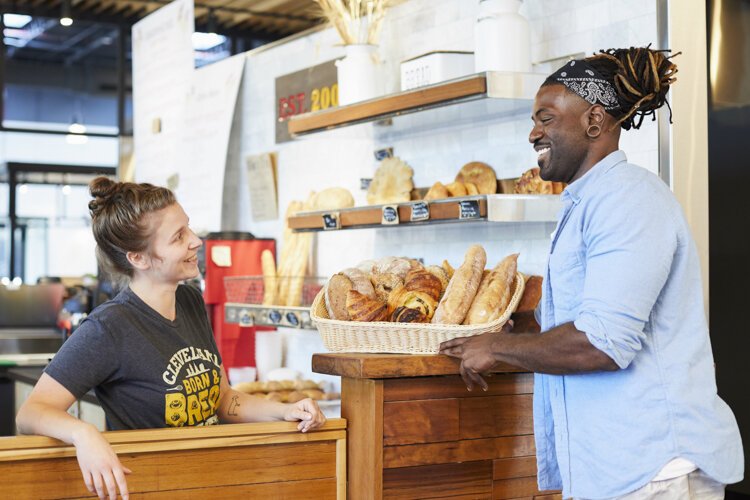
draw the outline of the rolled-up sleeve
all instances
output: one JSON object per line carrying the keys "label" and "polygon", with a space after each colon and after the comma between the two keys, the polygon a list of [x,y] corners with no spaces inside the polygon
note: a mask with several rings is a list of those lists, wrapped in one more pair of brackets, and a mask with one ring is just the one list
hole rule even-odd
{"label": "rolled-up sleeve", "polygon": [[626,368],[641,349],[646,334],[644,329],[669,275],[677,245],[677,227],[669,207],[657,202],[660,198],[648,189],[623,194],[622,190],[600,197],[598,202],[587,206],[587,210],[599,211],[598,217],[586,217],[583,227],[586,244],[586,269],[582,300],[574,323],[577,329],[585,333],[592,344],[613,359],[620,368]]}

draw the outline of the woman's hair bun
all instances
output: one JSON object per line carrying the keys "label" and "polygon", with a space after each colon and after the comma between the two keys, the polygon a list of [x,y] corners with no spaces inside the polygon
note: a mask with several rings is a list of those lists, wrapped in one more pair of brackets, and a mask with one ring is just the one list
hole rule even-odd
{"label": "woman's hair bun", "polygon": [[91,195],[94,199],[89,202],[88,206],[92,217],[95,217],[101,210],[104,205],[108,202],[118,189],[119,184],[108,177],[101,176],[92,180],[89,185],[89,190]]}

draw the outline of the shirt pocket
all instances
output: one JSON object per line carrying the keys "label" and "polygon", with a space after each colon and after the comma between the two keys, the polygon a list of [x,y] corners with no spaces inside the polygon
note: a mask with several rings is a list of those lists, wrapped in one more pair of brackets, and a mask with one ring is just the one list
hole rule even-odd
{"label": "shirt pocket", "polygon": [[585,277],[585,249],[581,247],[574,250],[557,250],[550,255],[549,266],[553,305],[555,309],[555,316],[557,323],[573,320],[582,299]]}

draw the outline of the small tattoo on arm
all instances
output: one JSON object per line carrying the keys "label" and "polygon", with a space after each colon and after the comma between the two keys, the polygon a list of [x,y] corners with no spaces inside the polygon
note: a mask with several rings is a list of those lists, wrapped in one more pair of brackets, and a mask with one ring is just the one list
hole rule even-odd
{"label": "small tattoo on arm", "polygon": [[230,402],[229,408],[228,411],[228,415],[233,416],[239,416],[238,409],[240,405],[238,401],[239,400],[239,396],[233,396]]}

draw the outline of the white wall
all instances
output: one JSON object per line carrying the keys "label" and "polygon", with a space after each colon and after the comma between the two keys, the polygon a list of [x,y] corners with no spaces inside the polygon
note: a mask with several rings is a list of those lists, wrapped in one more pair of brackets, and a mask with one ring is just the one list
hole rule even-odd
{"label": "white wall", "polygon": [[[267,50],[249,52],[242,89],[240,150],[229,169],[239,170],[240,179],[227,187],[224,220],[233,222],[229,229],[249,230],[259,236],[281,237],[281,221],[256,223],[251,219],[244,178],[240,164],[242,156],[276,150],[279,154],[279,206],[281,216],[292,199],[304,199],[310,191],[338,185],[351,189],[358,204],[364,204],[364,193],[359,190],[359,177],[371,177],[376,167],[372,151],[392,145],[396,153],[415,169],[415,184],[427,187],[437,180],[450,181],[464,162],[482,160],[493,166],[500,177],[515,177],[536,163],[527,138],[530,128],[529,110],[514,116],[455,125],[426,126],[424,117],[406,117],[420,130],[416,132],[365,124],[305,137],[290,143],[276,145],[274,138],[275,103],[274,78],[344,55],[336,33],[330,28]],[[443,225],[420,228],[347,231],[317,235],[318,274],[326,276],[366,258],[387,255],[406,255],[423,258],[431,263],[447,258],[455,265],[461,262],[465,249],[473,242],[484,244],[491,263],[512,252],[520,252],[520,270],[533,273],[543,272],[552,224],[474,224],[470,226]],[[655,2],[651,0],[624,2],[613,0],[526,0],[521,11],[530,19],[535,70],[546,74],[555,69],[547,62],[570,55],[591,54],[600,49],[656,42]],[[412,0],[389,11],[380,46],[388,90],[398,91],[399,62],[432,50],[473,50],[477,2],[468,0]],[[620,143],[632,161],[656,172],[658,168],[656,123],[648,122],[638,131],[625,132]]]}
{"label": "white wall", "polygon": [[[253,222],[242,163],[244,156],[274,151],[278,152],[279,210],[281,218],[292,199],[304,200],[311,191],[339,185],[351,190],[358,205],[365,205],[365,193],[359,190],[359,178],[372,176],[376,167],[372,151],[392,145],[394,152],[413,167],[416,186],[429,186],[437,180],[451,181],[460,167],[471,160],[482,160],[492,165],[500,177],[515,177],[535,164],[534,154],[527,140],[531,125],[529,109],[514,116],[491,119],[465,116],[466,107],[447,109],[403,118],[392,128],[364,124],[304,137],[291,143],[275,144],[275,78],[343,56],[338,36],[331,28],[273,47],[249,52],[241,91],[225,183],[223,229],[249,230],[258,236],[281,238],[283,221]],[[319,233],[316,238],[317,275],[328,276],[363,259],[389,255],[421,257],[430,264],[448,259],[457,266],[470,243],[481,243],[486,247],[490,264],[513,252],[520,252],[519,269],[527,273],[543,273],[553,223],[509,224],[471,224]],[[546,75],[555,69],[549,61],[572,55],[589,55],[601,49],[656,43],[655,0],[615,0],[525,0],[521,11],[530,19],[535,70]],[[473,51],[478,0],[411,0],[389,11],[378,52],[383,60],[387,92],[399,90],[399,62],[436,49]],[[280,329],[286,338],[285,364],[304,371],[307,378],[337,380],[310,372],[309,360],[312,353],[324,351],[319,334]],[[648,121],[639,131],[631,131],[622,135],[621,145],[632,161],[657,173],[658,169],[656,124]],[[431,117],[443,118],[437,126]]]}

